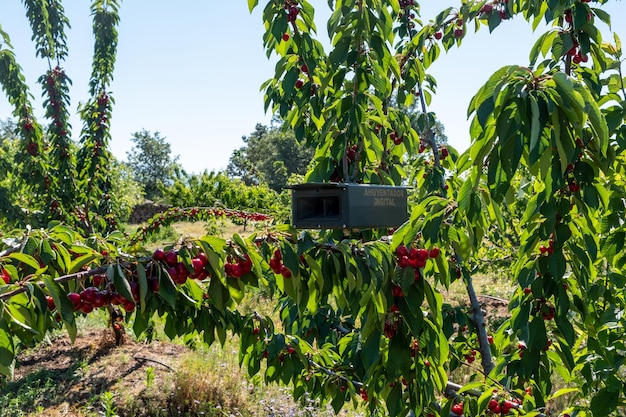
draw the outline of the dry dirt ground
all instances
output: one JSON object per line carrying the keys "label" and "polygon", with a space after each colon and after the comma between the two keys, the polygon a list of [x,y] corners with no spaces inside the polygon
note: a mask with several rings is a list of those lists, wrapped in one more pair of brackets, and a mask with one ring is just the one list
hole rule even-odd
{"label": "dry dirt ground", "polygon": [[[183,346],[170,343],[156,341],[149,344],[138,343],[127,338],[122,346],[116,347],[111,329],[89,329],[79,335],[73,345],[65,334],[34,350],[25,352],[19,355],[13,381],[9,382],[7,388],[18,391],[21,385],[25,387],[39,384],[43,386],[52,384],[54,395],[46,395],[46,389],[41,390],[43,396],[37,396],[22,410],[34,415],[74,417],[92,413],[96,415],[103,407],[99,404],[93,404],[93,399],[105,392],[114,392],[128,398],[139,398],[144,394],[149,384],[148,379],[152,379],[151,384],[162,386],[170,380],[170,376],[183,355],[189,351]],[[41,415],[36,410],[45,410]],[[0,416],[5,417],[1,409]]]}

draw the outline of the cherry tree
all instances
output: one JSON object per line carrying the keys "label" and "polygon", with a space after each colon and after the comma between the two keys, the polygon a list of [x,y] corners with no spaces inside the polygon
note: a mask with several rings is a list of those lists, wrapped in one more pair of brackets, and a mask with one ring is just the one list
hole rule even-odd
{"label": "cherry tree", "polygon": [[[0,288],[3,313],[0,319],[1,372],[10,373],[15,351],[13,337],[33,343],[52,327],[64,326],[75,336],[75,315],[103,307],[119,312],[117,325],[130,324],[139,335],[156,313],[164,319],[167,336],[201,337],[207,343],[224,342],[231,332],[239,335],[241,365],[252,375],[263,374],[265,380],[290,385],[296,399],[307,393],[330,403],[338,411],[351,400],[381,415],[558,415],[603,416],[623,414],[624,264],[624,78],[621,72],[621,43],[616,35],[608,43],[597,28],[611,20],[599,1],[557,0],[548,2],[525,0],[462,2],[425,22],[415,1],[341,0],[329,3],[332,11],[327,25],[333,46],[328,52],[317,39],[313,6],[305,0],[271,0],[263,4],[264,44],[268,54],[277,56],[276,74],[264,84],[266,107],[278,113],[295,135],[315,148],[314,164],[305,181],[414,186],[409,219],[397,229],[300,231],[259,214],[211,208],[177,208],[156,217],[128,238],[121,233],[85,236],[60,223],[15,235],[0,255],[6,284]],[[461,154],[450,146],[440,147],[432,132],[437,118],[428,110],[436,80],[427,72],[442,51],[460,47],[470,28],[494,31],[515,15],[535,26],[543,19],[550,28],[536,39],[529,66],[509,65],[492,74],[469,103],[471,148]],[[493,332],[488,329],[472,279],[504,237],[513,235],[508,272],[516,288],[509,304],[510,316]],[[268,227],[244,240],[237,234],[228,239],[212,236],[183,240],[148,255],[141,249],[145,237],[174,220],[225,216],[248,217]],[[257,312],[247,313],[238,307],[247,294],[259,286],[277,302],[280,324]],[[467,289],[468,308],[447,303],[442,292],[457,280]],[[419,119],[412,121],[403,108],[417,102],[421,110]],[[408,156],[416,162],[410,178],[401,167]],[[460,368],[470,380],[462,385],[454,380]],[[248,0],[250,11],[259,1]]]}

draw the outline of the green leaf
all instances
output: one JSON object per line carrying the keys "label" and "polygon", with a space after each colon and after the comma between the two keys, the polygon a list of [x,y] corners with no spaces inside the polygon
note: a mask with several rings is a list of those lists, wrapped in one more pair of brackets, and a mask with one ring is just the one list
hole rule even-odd
{"label": "green leaf", "polygon": [[593,12],[599,19],[610,27],[611,25],[611,21],[610,14],[603,10],[599,8],[590,8]]}
{"label": "green leaf", "polygon": [[73,260],[69,266],[69,270],[68,273],[72,274],[80,271],[84,266],[89,264],[93,262],[97,257],[95,253],[89,253],[84,255],[80,256]]}
{"label": "green leaf", "polygon": [[350,46],[352,38],[348,35],[344,35],[338,40],[334,47],[329,56],[330,63],[337,67],[341,64],[346,61],[348,57],[348,53]]}
{"label": "green leaf", "polygon": [[114,285],[119,294],[128,300],[134,300],[129,283],[125,276],[120,264],[110,264],[107,270],[107,276],[110,282],[113,282]]}
{"label": "green leaf", "polygon": [[590,92],[584,85],[576,84],[574,88],[584,101],[584,111],[588,117],[588,119],[595,134],[595,138],[598,142],[599,148],[603,156],[606,155],[609,142],[609,135],[607,123],[601,111]]}
{"label": "green leaf", "polygon": [[137,272],[139,293],[140,301],[140,310],[142,314],[145,310],[146,304],[145,299],[146,301],[146,296],[148,292],[148,285],[146,273],[145,268],[142,263],[137,263]]}
{"label": "green leaf", "polygon": [[575,331],[572,325],[567,318],[559,315],[557,315],[556,320],[557,327],[559,331],[560,331],[568,346],[571,347],[573,346],[575,339]]}
{"label": "green leaf", "polygon": [[582,392],[580,388],[574,387],[576,388],[562,388],[558,390],[547,398],[546,397],[546,401],[551,401],[563,395],[565,395],[573,393],[578,393]]}
{"label": "green leaf", "polygon": [[252,12],[254,8],[258,5],[258,0],[248,0],[248,4],[249,12]]}
{"label": "green leaf", "polygon": [[43,241],[42,239],[41,245],[40,256],[43,263],[47,265],[51,263],[51,262],[57,258],[56,253],[52,248],[49,242],[49,241],[44,239]]}
{"label": "green leaf", "polygon": [[403,404],[404,402],[402,398],[402,385],[397,383],[393,387],[391,391],[388,395],[385,403],[387,406],[389,416],[392,417],[396,416],[400,414],[403,408]]}
{"label": "green leaf", "polygon": [[306,304],[306,308],[310,311],[311,314],[316,314],[318,310],[320,300],[318,288],[314,279],[308,279],[308,299]]}
{"label": "green leaf", "polygon": [[227,301],[230,296],[228,290],[223,286],[221,281],[216,279],[211,279],[208,290],[208,294],[212,303],[219,311],[223,311],[226,307]]}
{"label": "green leaf", "polygon": [[43,276],[42,279],[48,292],[53,299],[56,307],[62,318],[71,341],[74,342],[77,334],[77,330],[75,320],[74,306],[68,298],[65,290],[50,276]]}
{"label": "green leaf", "polygon": [[534,95],[530,94],[529,98],[531,106],[531,126],[530,145],[530,149],[534,149],[539,139],[539,135],[541,128],[540,120],[539,107],[537,99]]}
{"label": "green leaf", "polygon": [[370,369],[379,361],[381,353],[380,344],[381,338],[381,334],[379,330],[375,330],[366,339],[363,344],[361,356],[365,370],[369,373]]}
{"label": "green leaf", "polygon": [[148,327],[149,323],[149,317],[148,317],[140,312],[135,315],[134,319],[133,328],[134,333],[136,336],[140,336]]}
{"label": "green leaf", "polygon": [[[11,333],[8,323],[4,319],[0,319],[0,374],[10,377],[13,376],[15,361],[15,350]],[[2,306],[1,302],[0,306]]]}
{"label": "green leaf", "polygon": [[593,396],[591,400],[591,410],[594,417],[604,417],[609,416],[615,409],[616,411],[619,401],[619,391],[611,390],[607,387],[602,389]]}
{"label": "green leaf", "polygon": [[575,90],[573,81],[563,72],[558,72],[553,75],[553,79],[556,85],[556,90],[559,97],[568,101],[563,101],[564,106],[563,111],[567,112],[569,109],[573,110],[578,117],[578,120],[570,120],[571,124],[581,123],[584,119],[585,102],[580,94]]}
{"label": "green leaf", "polygon": [[31,267],[36,270],[39,270],[40,268],[39,262],[33,257],[24,253],[15,252],[8,255],[8,258],[13,259],[17,261],[25,264]]}

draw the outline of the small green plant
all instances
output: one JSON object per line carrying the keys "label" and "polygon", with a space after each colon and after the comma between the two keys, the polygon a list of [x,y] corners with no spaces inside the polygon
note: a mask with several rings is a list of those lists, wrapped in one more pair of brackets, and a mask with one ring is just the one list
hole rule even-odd
{"label": "small green plant", "polygon": [[102,416],[109,417],[116,417],[118,416],[114,401],[114,394],[108,391],[106,391],[100,395],[100,400],[103,410],[101,413]]}
{"label": "small green plant", "polygon": [[147,367],[146,370],[146,388],[150,388],[154,384],[155,376],[155,371],[154,367]]}

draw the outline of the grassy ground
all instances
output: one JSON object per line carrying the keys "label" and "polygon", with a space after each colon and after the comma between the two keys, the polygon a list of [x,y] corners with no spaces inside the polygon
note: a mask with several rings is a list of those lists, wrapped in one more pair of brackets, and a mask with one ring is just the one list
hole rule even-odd
{"label": "grassy ground", "polygon": [[[73,345],[63,333],[51,334],[45,342],[33,349],[26,349],[20,354],[14,381],[0,381],[0,417],[45,416],[87,417],[100,416],[158,417],[163,416],[321,417],[335,415],[331,410],[310,400],[295,404],[288,389],[275,385],[267,386],[259,380],[249,381],[237,365],[237,340],[228,340],[223,349],[218,345],[207,347],[198,342],[196,350],[189,349],[182,341],[167,341],[161,330],[157,328],[154,340],[150,343],[127,336],[124,346],[116,347],[111,330],[106,327],[107,317],[103,311],[79,320],[80,334]],[[181,236],[199,237],[209,232],[227,236],[237,233],[244,235],[253,232],[225,221],[209,225],[198,223],[177,223],[151,243],[150,250],[176,240]],[[475,286],[487,305],[506,312],[506,300],[510,295],[511,288],[504,280],[478,275]],[[452,304],[463,304],[467,298],[462,283],[454,283],[444,297]],[[250,301],[256,310],[264,310],[263,314],[272,314],[270,301],[257,297]],[[351,409],[342,412],[341,416],[363,416],[365,412]]]}

